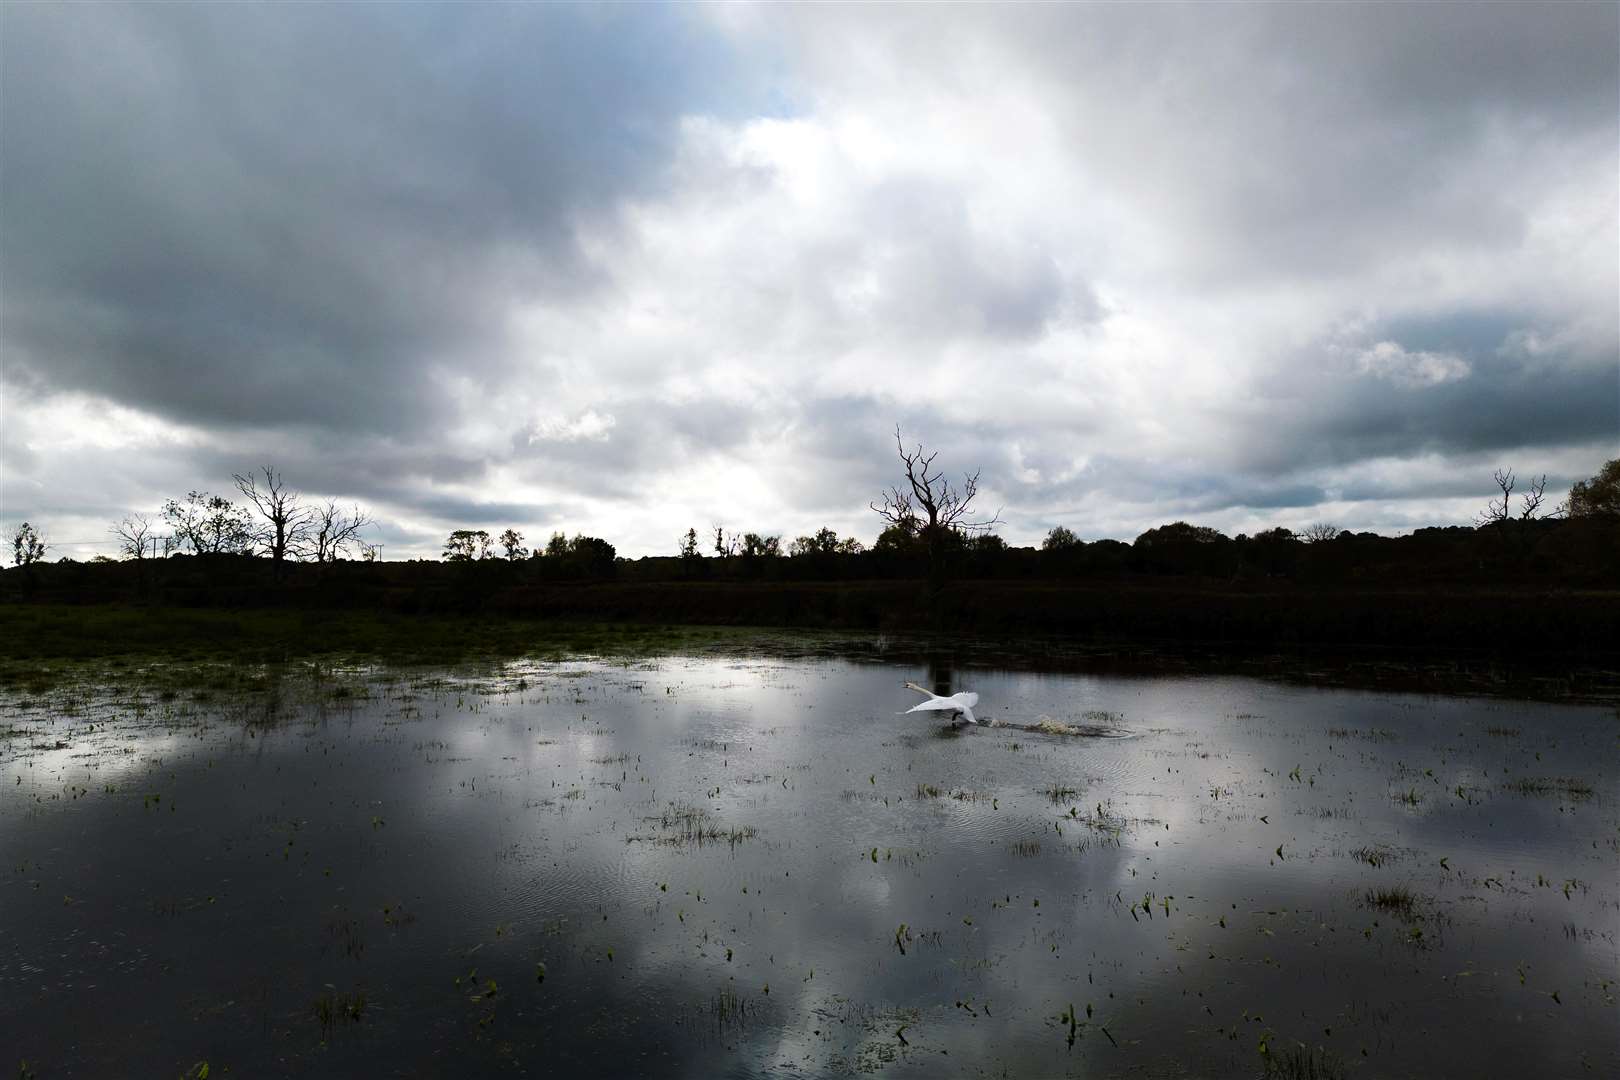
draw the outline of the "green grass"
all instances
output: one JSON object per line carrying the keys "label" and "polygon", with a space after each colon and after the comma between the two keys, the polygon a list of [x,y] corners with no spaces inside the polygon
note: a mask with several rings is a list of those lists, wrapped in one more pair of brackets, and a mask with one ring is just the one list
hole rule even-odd
{"label": "green grass", "polygon": [[41,692],[74,676],[73,665],[93,662],[99,670],[155,661],[197,664],[262,664],[304,659],[370,661],[409,665],[520,657],[555,658],[582,654],[633,657],[744,648],[793,635],[745,628],[551,622],[525,619],[401,615],[370,611],[342,612],[275,609],[232,610],[134,607],[0,604],[0,685]]}

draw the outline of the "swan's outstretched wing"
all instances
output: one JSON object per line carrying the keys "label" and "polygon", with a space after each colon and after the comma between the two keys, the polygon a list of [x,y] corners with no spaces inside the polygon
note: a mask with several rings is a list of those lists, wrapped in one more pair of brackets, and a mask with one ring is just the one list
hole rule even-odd
{"label": "swan's outstretched wing", "polygon": [[910,713],[929,711],[936,711],[960,714],[967,723],[978,724],[972,709],[978,704],[979,694],[972,692],[961,692],[949,697],[939,696],[912,682],[906,682],[906,687],[928,695],[931,700],[918,704],[905,712]]}

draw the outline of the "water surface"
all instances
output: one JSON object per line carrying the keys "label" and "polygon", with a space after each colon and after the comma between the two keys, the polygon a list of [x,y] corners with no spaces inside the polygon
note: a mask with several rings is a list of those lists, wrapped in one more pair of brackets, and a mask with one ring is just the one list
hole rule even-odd
{"label": "water surface", "polygon": [[[1289,1060],[1357,1076],[1614,1075],[1619,1068],[1620,723],[1612,709],[1286,687],[1247,679],[1086,677],[845,662],[708,659],[512,665],[492,670],[258,670],[179,690],[128,670],[7,703],[0,741],[0,1043],[38,1076],[178,1075],[206,1061],[213,1075],[405,1075],[933,1076],[1258,1075]],[[935,717],[894,715],[915,702],[903,680],[978,691],[989,726],[950,732]],[[1058,735],[1064,724],[1105,730],[1116,737]]]}

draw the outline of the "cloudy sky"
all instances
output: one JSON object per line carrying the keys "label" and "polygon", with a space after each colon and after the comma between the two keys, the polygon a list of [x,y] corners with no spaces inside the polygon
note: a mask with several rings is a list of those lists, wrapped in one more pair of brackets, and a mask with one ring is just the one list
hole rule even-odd
{"label": "cloudy sky", "polygon": [[938,449],[948,470],[982,468],[982,497],[1016,544],[1063,523],[1089,540],[1185,518],[1232,532],[1321,521],[1390,533],[1469,520],[1487,499],[1496,465],[1547,475],[1560,492],[1620,451],[1620,5],[961,6],[5,5],[0,10],[0,519],[39,524],[60,554],[95,555],[111,521],[268,461],[304,492],[360,501],[376,513],[386,558],[435,553],[451,527],[601,534],[626,554],[669,554],[688,525],[797,535],[826,523],[870,541],[878,526],[866,503],[895,476],[894,426]]}

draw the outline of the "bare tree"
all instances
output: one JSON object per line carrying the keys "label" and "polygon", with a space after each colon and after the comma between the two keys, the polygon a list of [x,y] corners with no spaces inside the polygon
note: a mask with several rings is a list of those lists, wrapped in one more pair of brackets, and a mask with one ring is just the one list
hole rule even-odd
{"label": "bare tree", "polygon": [[[1493,479],[1500,491],[1500,496],[1491,498],[1485,509],[1476,516],[1476,524],[1481,527],[1489,525],[1501,525],[1513,519],[1511,504],[1511,496],[1516,483],[1516,477],[1512,469],[1498,469],[1493,474]],[[1544,473],[1540,478],[1532,481],[1527,491],[1521,494],[1521,507],[1517,518],[1522,521],[1537,520],[1541,515],[1541,507],[1545,497],[1547,478]],[[1556,517],[1564,511],[1561,506],[1550,515]]]}
{"label": "bare tree", "polygon": [[263,520],[262,524],[253,530],[254,539],[270,556],[279,569],[289,552],[295,552],[301,546],[312,519],[311,510],[300,505],[299,495],[287,488],[280,475],[267,465],[261,468],[265,485],[260,488],[254,475],[232,474],[237,488]]}
{"label": "bare tree", "polygon": [[1497,469],[1493,475],[1493,479],[1501,491],[1500,499],[1494,497],[1488,502],[1487,507],[1476,516],[1476,525],[1483,526],[1503,523],[1510,519],[1511,494],[1515,483],[1515,476],[1511,469]]}
{"label": "bare tree", "polygon": [[1540,508],[1544,500],[1547,478],[1544,473],[1540,478],[1531,483],[1528,491],[1521,496],[1522,505],[1520,520],[1533,520],[1538,517]]}
{"label": "bare tree", "polygon": [[157,556],[160,546],[165,547],[172,542],[169,538],[160,536],[154,523],[144,514],[134,513],[127,516],[112,527],[110,531],[118,542],[120,553],[127,558],[138,560]]}
{"label": "bare tree", "polygon": [[979,471],[965,473],[961,487],[955,487],[933,467],[938,451],[930,453],[920,444],[908,451],[898,425],[895,431],[897,449],[905,470],[905,482],[888,489],[881,501],[868,504],[889,526],[920,533],[928,548],[931,580],[937,588],[943,581],[945,551],[949,541],[966,535],[985,532],[1000,522],[999,513],[985,519],[975,519],[972,505],[978,491]]}
{"label": "bare tree", "polygon": [[364,552],[366,547],[358,535],[362,529],[374,524],[373,519],[357,505],[344,512],[334,500],[328,499],[325,503],[312,509],[310,520],[304,532],[298,554],[319,563],[336,561],[350,548],[359,548]]}
{"label": "bare tree", "polygon": [[1336,538],[1340,533],[1338,527],[1329,523],[1319,522],[1304,527],[1297,535],[1306,544],[1312,544],[1330,541]]}

